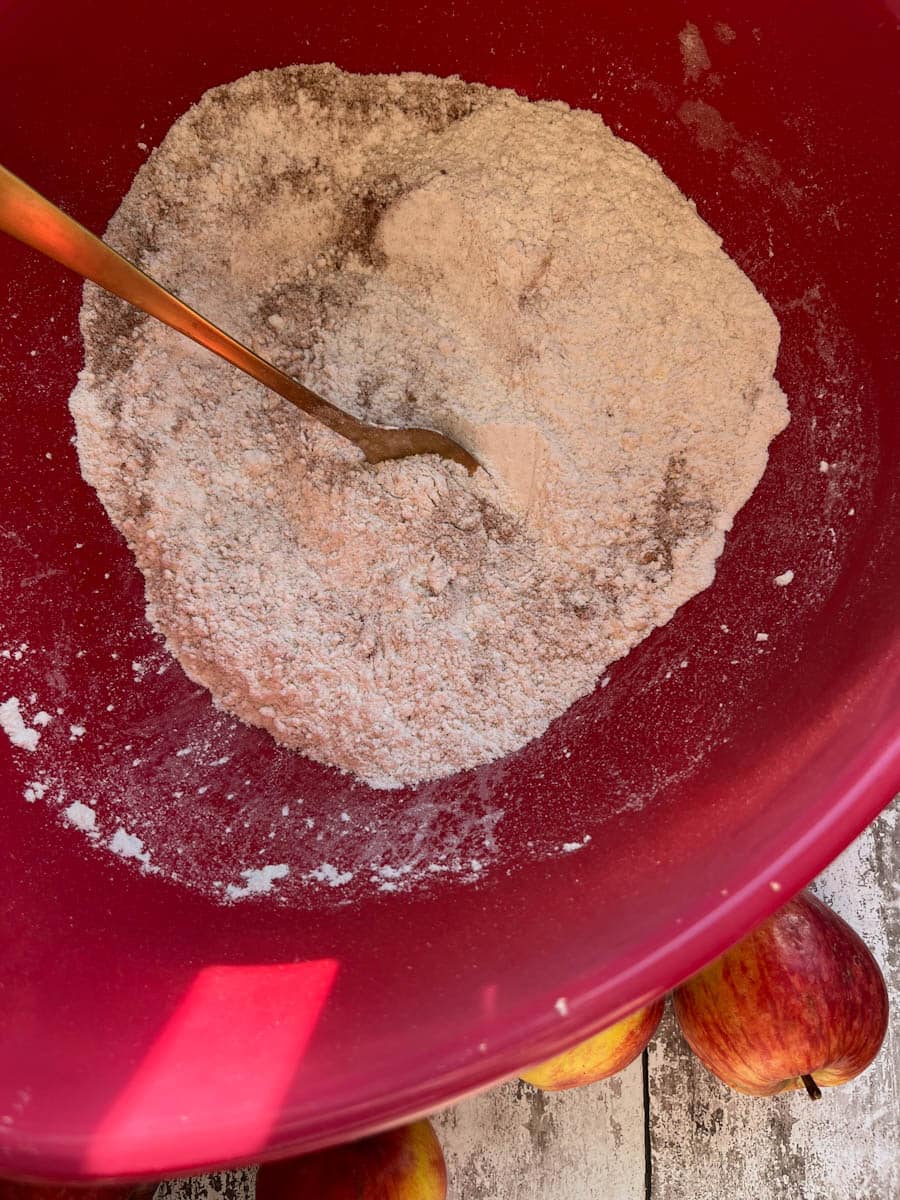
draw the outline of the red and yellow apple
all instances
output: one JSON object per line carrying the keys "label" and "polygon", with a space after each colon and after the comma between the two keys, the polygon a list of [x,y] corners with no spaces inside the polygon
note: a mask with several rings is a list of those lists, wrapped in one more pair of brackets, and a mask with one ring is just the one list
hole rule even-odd
{"label": "red and yellow apple", "polygon": [[264,1165],[259,1170],[256,1187],[257,1200],[445,1200],[447,1189],[446,1167],[439,1141],[429,1121],[420,1121],[345,1145],[333,1147],[304,1156]]}
{"label": "red and yellow apple", "polygon": [[737,944],[674,992],[674,1011],[689,1046],[709,1070],[735,1090],[754,1095],[768,1095],[805,1087],[811,1097],[820,1098],[820,1088],[844,1083],[863,1071],[877,1055],[888,1027],[888,999],[884,980],[872,954],[851,927],[809,892],[802,892]]}
{"label": "red and yellow apple", "polygon": [[641,1009],[591,1038],[552,1058],[520,1073],[520,1078],[541,1090],[556,1091],[588,1085],[612,1076],[625,1068],[640,1055],[658,1028],[664,1009],[665,999],[661,998],[652,1004]]}

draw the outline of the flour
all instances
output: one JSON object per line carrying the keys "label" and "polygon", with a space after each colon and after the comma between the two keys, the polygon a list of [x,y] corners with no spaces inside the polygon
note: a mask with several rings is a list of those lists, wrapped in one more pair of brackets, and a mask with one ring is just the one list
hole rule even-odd
{"label": "flour", "polygon": [[351,881],[354,873],[340,871],[332,864],[325,862],[310,872],[310,878],[316,882],[324,883],[331,887],[340,887]]}
{"label": "flour", "polygon": [[12,696],[0,705],[0,728],[8,737],[13,746],[33,753],[37,749],[40,739],[40,732],[36,729],[27,726],[22,715],[18,697]]}
{"label": "flour", "polygon": [[67,806],[63,811],[64,818],[72,825],[90,836],[97,836],[96,813],[94,809],[84,803],[76,801]]}
{"label": "flour", "polygon": [[275,882],[284,878],[289,874],[289,868],[287,864],[276,864],[257,869],[249,869],[241,872],[242,876],[246,881],[245,886],[228,885],[226,892],[229,899],[240,899],[250,895],[260,895],[269,893],[272,889]]}
{"label": "flour", "polygon": [[217,704],[295,748],[379,787],[410,785],[489,761],[520,748],[594,685],[605,669],[711,582],[727,529],[765,470],[769,440],[788,422],[786,402],[773,377],[780,332],[772,312],[684,197],[641,152],[611,135],[598,116],[463,82],[419,76],[352,76],[325,65],[261,72],[212,91],[180,119],[141,170],[108,231],[109,241],[233,334],[352,413],[380,423],[433,425],[464,442],[485,466],[471,478],[456,465],[424,457],[370,467],[350,445],[186,340],[89,286],[82,315],[87,364],[71,400],[83,472],[128,540],[146,580],[147,615],[192,678],[210,689]]}
{"label": "flour", "polygon": [[149,853],[145,850],[143,841],[140,837],[128,833],[124,828],[118,827],[109,842],[108,847],[112,852],[125,859],[135,859],[147,870],[154,871],[155,867],[152,867]]}

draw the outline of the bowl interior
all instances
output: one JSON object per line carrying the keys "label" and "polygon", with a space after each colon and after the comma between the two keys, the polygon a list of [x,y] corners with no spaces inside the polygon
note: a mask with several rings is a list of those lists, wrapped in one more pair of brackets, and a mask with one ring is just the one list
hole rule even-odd
{"label": "bowl interior", "polygon": [[[768,472],[731,532],[715,583],[609,672],[609,684],[573,707],[538,742],[491,766],[408,792],[379,793],[279,748],[266,736],[222,716],[169,658],[143,619],[142,579],[78,469],[66,401],[81,362],[78,281],[6,238],[1,242],[0,403],[3,407],[0,597],[0,695],[52,716],[33,755],[0,741],[0,795],[3,805],[0,966],[0,1172],[67,1178],[152,1175],[312,1147],[430,1108],[558,1049],[685,977],[811,877],[869,821],[897,784],[898,449],[895,242],[898,225],[895,18],[874,3],[657,3],[650,21],[642,7],[398,2],[387,12],[353,1],[337,9],[170,3],[0,4],[0,118],[4,162],[93,229],[101,231],[148,151],[203,90],[259,67],[330,60],[349,70],[449,73],[600,111],[612,128],[659,160],[774,307],[784,331],[778,372],[793,418],[773,447]],[[220,894],[248,862],[291,865],[278,895],[225,907]],[[140,839],[157,874],[108,850],[117,829]],[[63,815],[76,800],[95,808],[100,836],[89,838]],[[684,50],[688,23],[705,44],[707,67]],[[774,576],[791,569],[791,587],[773,587]]]}

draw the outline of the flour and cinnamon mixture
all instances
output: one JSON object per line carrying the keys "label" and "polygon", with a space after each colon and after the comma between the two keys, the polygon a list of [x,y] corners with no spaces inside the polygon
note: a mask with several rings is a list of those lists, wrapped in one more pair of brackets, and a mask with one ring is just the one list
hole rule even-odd
{"label": "flour and cinnamon mixture", "polygon": [[210,689],[218,705],[313,758],[349,771],[378,788],[411,784],[486,762],[521,747],[597,683],[598,675],[711,582],[725,534],[765,469],[768,443],[788,421],[786,401],[773,377],[780,330],[769,307],[658,165],[607,130],[599,116],[481,86],[415,75],[362,77],[319,65],[257,73],[210,92],[177,122],[140,173],[107,231],[112,244],[229,331],[339,405],[373,422],[434,426],[464,442],[486,467],[470,479],[460,467],[428,457],[370,467],[351,446],[198,347],[91,287],[82,314],[87,366],[71,399],[83,472],[126,537],[146,578],[147,614],[190,676]]}

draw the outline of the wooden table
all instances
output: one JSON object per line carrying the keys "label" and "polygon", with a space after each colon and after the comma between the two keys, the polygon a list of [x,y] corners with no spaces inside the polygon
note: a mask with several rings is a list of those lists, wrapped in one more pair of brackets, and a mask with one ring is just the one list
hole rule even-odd
{"label": "wooden table", "polygon": [[[451,1200],[782,1200],[896,1200],[900,1195],[900,855],[897,848],[900,805],[897,801],[816,883],[813,890],[859,930],[883,966],[891,992],[892,1018],[887,1040],[878,1061],[863,1076],[844,1088],[826,1091],[822,1101],[814,1105],[802,1092],[772,1099],[747,1098],[732,1092],[703,1070],[687,1049],[669,1014],[644,1060],[609,1081],[566,1094],[547,1095],[514,1081],[438,1114],[434,1120],[448,1160]],[[155,1200],[254,1200],[252,1168],[163,1184]]]}

